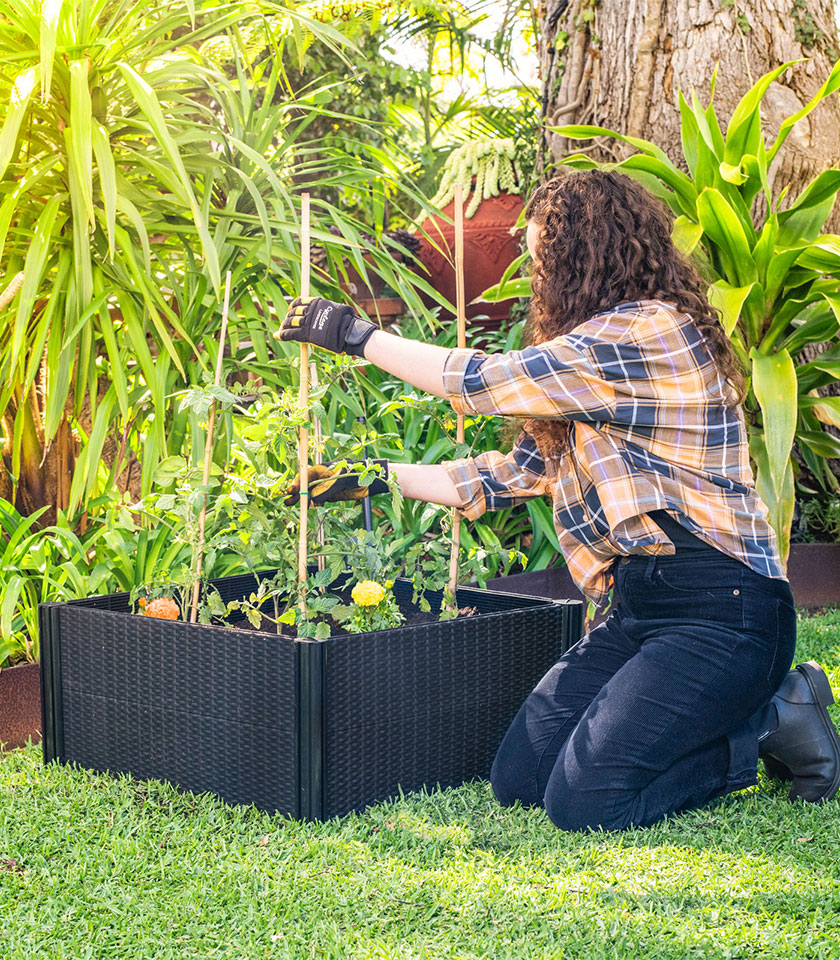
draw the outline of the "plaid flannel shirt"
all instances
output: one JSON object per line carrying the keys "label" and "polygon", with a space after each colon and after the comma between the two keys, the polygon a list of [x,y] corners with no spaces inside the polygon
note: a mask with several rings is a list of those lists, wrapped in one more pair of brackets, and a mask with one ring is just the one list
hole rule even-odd
{"label": "plaid flannel shirt", "polygon": [[543,460],[532,437],[523,431],[509,455],[495,451],[445,464],[461,496],[463,513],[473,520],[488,510],[506,508],[544,494],[553,497],[555,530],[569,570],[582,592],[599,607],[604,605],[612,585],[611,568],[617,556],[633,554],[674,554],[674,544],[646,514],[663,509],[700,539],[769,578],[785,578],[766,508],[755,491],[742,410],[725,406],[725,384],[692,319],[668,303],[654,300],[621,304],[547,343],[493,356],[471,349],[453,349],[444,365],[444,393],[458,413],[571,420],[570,448],[557,460]]}

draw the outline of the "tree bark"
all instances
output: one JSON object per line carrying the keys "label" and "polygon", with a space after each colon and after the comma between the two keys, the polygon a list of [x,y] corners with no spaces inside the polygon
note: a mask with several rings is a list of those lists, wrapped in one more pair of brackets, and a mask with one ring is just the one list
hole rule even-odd
{"label": "tree bark", "polygon": [[[773,138],[782,120],[804,106],[826,79],[837,56],[838,40],[832,0],[600,0],[547,0],[541,14],[542,32],[540,46],[545,124],[594,124],[653,141],[682,166],[678,90],[689,98],[693,87],[704,104],[709,101],[711,77],[717,65],[716,107],[723,129],[739,99],[762,74],[786,61],[807,57],[770,86],[763,103],[763,119]],[[794,128],[770,175],[777,188],[790,184],[791,198],[817,173],[840,161],[840,98],[834,95]],[[599,160],[620,159],[633,151],[607,139],[595,141],[595,148],[546,132],[544,157],[547,163],[583,146]]]}

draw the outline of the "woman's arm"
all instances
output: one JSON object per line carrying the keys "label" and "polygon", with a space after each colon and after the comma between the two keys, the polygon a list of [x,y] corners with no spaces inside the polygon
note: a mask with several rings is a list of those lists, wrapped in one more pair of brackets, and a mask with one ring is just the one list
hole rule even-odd
{"label": "woman's arm", "polygon": [[364,357],[380,368],[396,376],[422,391],[440,397],[445,396],[443,381],[443,371],[446,360],[451,352],[449,349],[409,339],[405,339],[377,329],[364,346]]}
{"label": "woman's arm", "polygon": [[462,500],[446,468],[441,465],[408,464],[389,462],[389,473],[397,478],[401,493],[408,498],[446,506],[462,506]]}
{"label": "woman's arm", "polygon": [[403,495],[410,498],[448,506],[457,506],[470,519],[476,519],[487,511],[507,508],[548,493],[552,483],[553,472],[541,456],[534,440],[530,435],[522,433],[509,454],[494,451],[437,465],[415,465],[389,462],[389,472],[396,477]]}

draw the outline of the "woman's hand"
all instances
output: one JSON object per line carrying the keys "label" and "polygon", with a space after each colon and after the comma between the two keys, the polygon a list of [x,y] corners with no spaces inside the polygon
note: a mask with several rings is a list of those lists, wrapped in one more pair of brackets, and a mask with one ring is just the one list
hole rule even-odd
{"label": "woman's hand", "polygon": [[313,298],[299,298],[292,301],[280,328],[274,335],[275,339],[310,343],[334,353],[344,353],[364,358],[364,345],[378,329],[376,325],[358,316],[350,306],[317,297]]}
{"label": "woman's hand", "polygon": [[[340,461],[337,465],[329,463],[325,464],[310,464],[308,468],[309,501],[310,505],[317,506],[330,502],[361,500],[369,496],[388,492],[388,463],[384,460],[374,460],[361,463]],[[300,476],[298,473],[284,496],[284,503],[289,506],[295,505],[300,499]],[[379,470],[367,486],[359,483],[361,471],[374,464]]]}
{"label": "woman's hand", "polygon": [[344,353],[364,358],[422,391],[438,396],[445,396],[442,377],[445,362],[450,353],[448,349],[392,335],[384,332],[375,324],[356,315],[352,307],[321,298],[299,298],[292,301],[280,328],[274,335],[275,339],[311,343],[334,353]]}

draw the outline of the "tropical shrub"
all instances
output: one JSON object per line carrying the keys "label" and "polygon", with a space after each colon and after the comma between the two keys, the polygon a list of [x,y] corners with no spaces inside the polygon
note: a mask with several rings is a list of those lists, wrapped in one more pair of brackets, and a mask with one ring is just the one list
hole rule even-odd
{"label": "tropical shrub", "polygon": [[[832,210],[840,183],[840,170],[830,169],[820,174],[795,198],[784,189],[777,199],[771,193],[769,169],[793,127],[840,87],[840,63],[805,108],[784,120],[772,144],[762,124],[761,101],[771,83],[793,64],[787,63],[763,76],[740,101],[723,133],[712,100],[705,108],[694,93],[690,104],[680,93],[683,154],[688,173],[682,171],[653,143],[592,126],[559,126],[555,131],[577,141],[607,136],[624,142],[638,151],[621,162],[599,165],[629,173],[666,202],[676,216],[674,238],[678,247],[695,258],[709,282],[709,299],[721,312],[722,322],[750,379],[746,405],[754,421],[750,429],[750,449],[759,493],[767,505],[783,557],[787,556],[794,505],[795,466],[790,452],[795,439],[810,470],[827,489],[837,484],[823,458],[840,456],[840,441],[824,430],[825,425],[840,426],[840,398],[819,396],[816,390],[840,378],[840,236],[821,232]],[[798,362],[804,345],[834,341],[834,345],[811,362]],[[597,166],[585,154],[572,154],[561,163],[581,170]]]}
{"label": "tropical shrub", "polygon": [[[418,316],[429,317],[416,291],[425,285],[382,244],[363,252],[362,228],[382,232],[385,204],[409,197],[413,210],[425,203],[408,185],[397,160],[355,144],[353,152],[313,139],[310,129],[317,118],[342,119],[331,107],[330,85],[289,89],[285,62],[303,62],[324,46],[345,57],[354,47],[331,25],[317,20],[298,5],[271,0],[248,3],[130,3],[120,0],[33,5],[23,0],[0,0],[0,58],[15,69],[0,73],[0,101],[5,113],[0,131],[0,263],[7,278],[24,271],[23,288],[0,318],[0,420],[9,448],[7,467],[26,507],[55,501],[72,512],[115,484],[131,450],[142,450],[142,490],[148,493],[157,462],[179,452],[189,413],[172,411],[168,396],[198,382],[213,363],[212,344],[220,320],[215,306],[222,274],[233,274],[232,350],[242,365],[270,380],[274,348],[266,338],[266,319],[284,314],[286,298],[299,288],[299,184],[304,183],[315,196],[316,240],[326,252],[323,267],[313,278],[316,292],[337,296],[346,258],[362,273],[377,271]],[[70,487],[62,496],[43,488],[41,469],[45,456],[72,451],[72,435],[82,442]],[[364,226],[342,210],[341,191],[364,191],[379,216]],[[335,200],[317,198],[321,188]]]}

